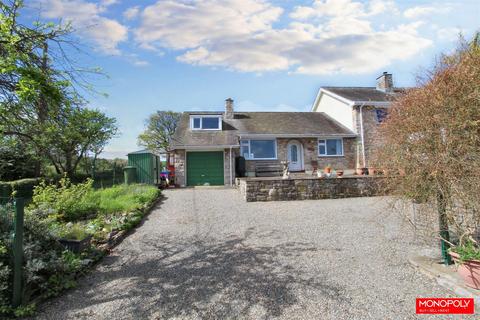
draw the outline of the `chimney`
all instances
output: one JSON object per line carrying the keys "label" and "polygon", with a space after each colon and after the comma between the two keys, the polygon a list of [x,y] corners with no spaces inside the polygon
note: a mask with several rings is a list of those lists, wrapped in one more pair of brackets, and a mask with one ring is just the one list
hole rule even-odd
{"label": "chimney", "polygon": [[391,74],[387,72],[383,72],[383,74],[377,78],[376,89],[385,92],[392,92],[393,90],[393,79],[392,74]]}
{"label": "chimney", "polygon": [[234,100],[230,98],[229,98],[225,100],[225,114],[224,118],[227,119],[233,119],[234,117]]}

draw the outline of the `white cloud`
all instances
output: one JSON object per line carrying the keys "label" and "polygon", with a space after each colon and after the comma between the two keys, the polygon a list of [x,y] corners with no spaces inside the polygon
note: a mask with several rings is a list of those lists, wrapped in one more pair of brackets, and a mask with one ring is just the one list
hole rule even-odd
{"label": "white cloud", "polygon": [[295,7],[293,12],[289,15],[294,19],[307,20],[307,19],[327,17],[343,17],[356,18],[376,15],[388,11],[397,12],[395,4],[392,0],[372,0],[367,3],[358,1],[346,0],[315,0],[311,6],[299,6]]}
{"label": "white cloud", "polygon": [[441,40],[450,41],[455,41],[459,39],[459,35],[461,34],[465,34],[466,30],[456,27],[448,27],[446,28],[441,28],[437,29],[437,38]]}
{"label": "white cloud", "polygon": [[36,0],[40,4],[41,16],[48,19],[61,19],[64,21],[70,21],[79,35],[93,41],[99,50],[105,53],[117,55],[121,53],[118,48],[118,44],[127,40],[128,36],[128,29],[124,26],[115,20],[104,17],[101,14],[105,11],[107,6],[114,4],[117,1],[108,0],[104,1],[100,4],[78,0],[66,1],[68,0]]}
{"label": "white cloud", "polygon": [[274,21],[278,19],[283,10],[273,6],[262,0],[214,0],[192,1],[176,1],[166,0],[147,7],[141,12],[142,24],[135,32],[136,38],[144,47],[151,48],[157,46],[163,46],[178,49],[183,49],[197,47],[203,44],[232,39],[237,37],[249,35],[269,29]]}
{"label": "white cloud", "polygon": [[405,10],[403,14],[406,18],[413,19],[428,15],[437,14],[444,14],[450,12],[453,8],[449,5],[444,5],[438,4],[440,5],[432,6],[416,6]]}
{"label": "white cloud", "polygon": [[119,3],[119,1],[117,0],[102,0],[101,3],[104,6],[109,6]]}
{"label": "white cloud", "polygon": [[128,20],[132,20],[138,17],[138,16],[140,12],[140,8],[139,6],[135,6],[127,9],[123,12],[123,16]]}
{"label": "white cloud", "polygon": [[383,12],[398,13],[394,3],[389,0],[373,0],[365,3],[351,0],[338,0],[314,1],[311,6],[298,6],[289,14],[291,20],[289,24],[280,28],[275,26],[282,13],[282,9],[264,0],[191,0],[175,1],[165,0],[145,8],[140,14],[141,22],[140,27],[135,30],[135,37],[142,47],[155,50],[170,49],[178,53],[177,60],[194,65],[217,67],[246,72],[286,71],[309,74],[343,73],[347,74],[371,72],[384,67],[396,60],[408,59],[431,45],[431,41],[420,36],[417,31],[421,24],[418,22],[375,30],[371,21],[372,17]]}

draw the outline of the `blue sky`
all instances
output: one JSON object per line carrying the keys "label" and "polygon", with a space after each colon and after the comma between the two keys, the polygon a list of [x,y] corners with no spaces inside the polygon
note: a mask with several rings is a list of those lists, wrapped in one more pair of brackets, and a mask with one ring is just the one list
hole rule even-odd
{"label": "blue sky", "polygon": [[235,101],[236,109],[246,111],[308,111],[319,87],[325,85],[348,86],[374,86],[375,78],[383,71],[393,72],[396,86],[415,86],[415,75],[423,67],[430,67],[438,53],[451,51],[455,47],[457,35],[461,31],[467,38],[480,28],[480,2],[475,0],[453,1],[374,0],[367,1],[353,0],[179,0],[139,1],[117,0],[26,0],[26,19],[34,20],[71,22],[79,39],[86,45],[88,55],[79,58],[84,65],[101,67],[109,77],[92,83],[102,92],[108,93],[108,97],[88,96],[91,106],[102,110],[118,119],[121,132],[106,148],[105,157],[125,156],[127,152],[138,149],[136,138],[143,128],[145,119],[156,110],[221,110],[225,99],[231,96]]}

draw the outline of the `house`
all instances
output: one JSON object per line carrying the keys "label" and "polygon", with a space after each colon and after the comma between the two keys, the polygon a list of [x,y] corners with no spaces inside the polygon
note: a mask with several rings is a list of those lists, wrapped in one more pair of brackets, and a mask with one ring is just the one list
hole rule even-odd
{"label": "house", "polygon": [[311,112],[235,112],[233,99],[226,99],[225,110],[217,112],[184,112],[174,135],[171,149],[174,154],[176,184],[182,186],[209,185],[233,185],[235,176],[235,161],[238,156],[244,156],[247,176],[254,176],[258,165],[265,162],[289,161],[290,172],[302,172],[311,173],[317,165],[320,169],[330,164],[333,168],[353,171],[357,168],[368,167],[368,158],[371,148],[370,143],[375,144],[378,139],[375,135],[377,123],[381,122],[391,101],[395,97],[397,90],[393,88],[391,74],[384,73],[378,80],[378,87],[366,88],[339,88],[329,87],[321,88],[316,98]]}
{"label": "house", "polygon": [[373,158],[374,150],[380,146],[382,141],[381,137],[378,132],[379,125],[384,120],[393,101],[401,94],[405,92],[405,88],[395,88],[393,85],[393,75],[384,71],[383,74],[376,79],[376,87],[324,87],[320,88],[312,107],[312,112],[316,112],[325,113],[336,120],[357,135],[357,144],[355,152],[356,156],[355,168],[371,168],[373,165]]}

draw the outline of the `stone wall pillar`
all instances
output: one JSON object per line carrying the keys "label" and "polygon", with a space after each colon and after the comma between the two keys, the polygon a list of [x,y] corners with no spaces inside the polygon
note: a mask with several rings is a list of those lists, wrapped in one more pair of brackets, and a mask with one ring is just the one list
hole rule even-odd
{"label": "stone wall pillar", "polygon": [[186,177],[185,172],[186,168],[185,166],[186,158],[186,154],[185,150],[176,150],[174,155],[175,177],[175,184],[181,187],[185,187],[186,185]]}

